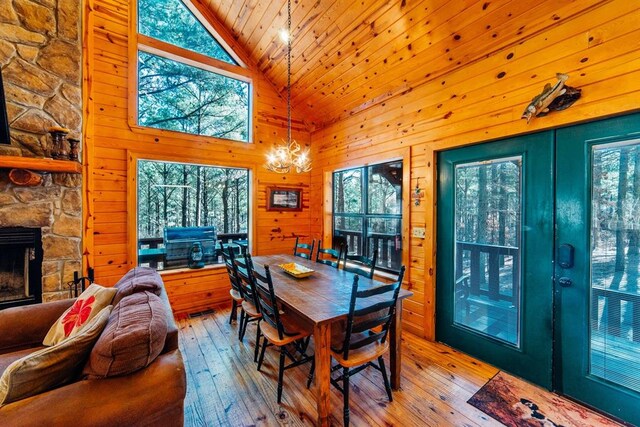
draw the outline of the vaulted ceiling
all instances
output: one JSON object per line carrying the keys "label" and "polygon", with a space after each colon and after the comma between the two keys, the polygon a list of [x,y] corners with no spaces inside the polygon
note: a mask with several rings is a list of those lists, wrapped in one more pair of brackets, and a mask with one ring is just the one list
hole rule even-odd
{"label": "vaulted ceiling", "polygon": [[[408,91],[426,82],[438,79],[450,72],[534,36],[558,21],[584,12],[602,0],[541,0],[533,2],[518,0],[426,0],[419,1],[358,0],[297,0],[292,3],[292,108],[318,127],[351,115]],[[286,28],[287,0],[200,0],[230,32],[265,75],[284,95],[286,88],[286,49],[278,34],[279,29]]]}

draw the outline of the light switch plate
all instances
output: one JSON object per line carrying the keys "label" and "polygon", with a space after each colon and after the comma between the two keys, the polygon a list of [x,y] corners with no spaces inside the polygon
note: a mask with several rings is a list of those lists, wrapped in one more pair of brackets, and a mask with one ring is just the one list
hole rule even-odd
{"label": "light switch plate", "polygon": [[416,238],[425,238],[426,231],[424,227],[413,227],[412,230],[412,236]]}

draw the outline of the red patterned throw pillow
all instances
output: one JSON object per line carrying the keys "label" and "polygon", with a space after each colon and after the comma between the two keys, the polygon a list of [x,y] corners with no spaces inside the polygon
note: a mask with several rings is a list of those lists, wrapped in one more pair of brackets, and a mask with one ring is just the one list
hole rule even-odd
{"label": "red patterned throw pillow", "polygon": [[107,288],[96,284],[92,284],[82,293],[71,307],[63,313],[50,329],[43,341],[43,345],[48,346],[55,345],[63,341],[80,333],[92,318],[105,307],[110,305],[117,291],[115,288]]}

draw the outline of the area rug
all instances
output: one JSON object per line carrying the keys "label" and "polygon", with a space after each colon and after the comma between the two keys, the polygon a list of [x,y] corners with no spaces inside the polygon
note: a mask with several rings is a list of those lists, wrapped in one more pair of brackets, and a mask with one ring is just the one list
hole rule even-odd
{"label": "area rug", "polygon": [[513,427],[553,427],[622,426],[622,425],[578,404],[518,379],[500,371],[478,391],[467,402],[506,426]]}

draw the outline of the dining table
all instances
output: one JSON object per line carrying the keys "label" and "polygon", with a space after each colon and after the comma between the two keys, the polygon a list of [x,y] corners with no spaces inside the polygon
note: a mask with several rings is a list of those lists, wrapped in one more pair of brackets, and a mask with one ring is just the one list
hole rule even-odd
{"label": "dining table", "polygon": [[[315,393],[318,417],[317,425],[322,426],[329,425],[330,405],[331,347],[332,327],[347,319],[354,278],[354,274],[340,269],[291,255],[278,254],[253,257],[253,267],[261,273],[265,265],[269,266],[277,299],[286,309],[294,312],[313,329],[313,336],[315,351]],[[394,316],[389,330],[390,358],[390,376],[392,389],[400,389],[401,366],[402,300],[414,294],[403,287],[399,293]],[[288,263],[295,263],[313,270],[308,277],[296,278],[278,266]],[[358,289],[363,290],[383,285],[386,283],[360,276]]]}

